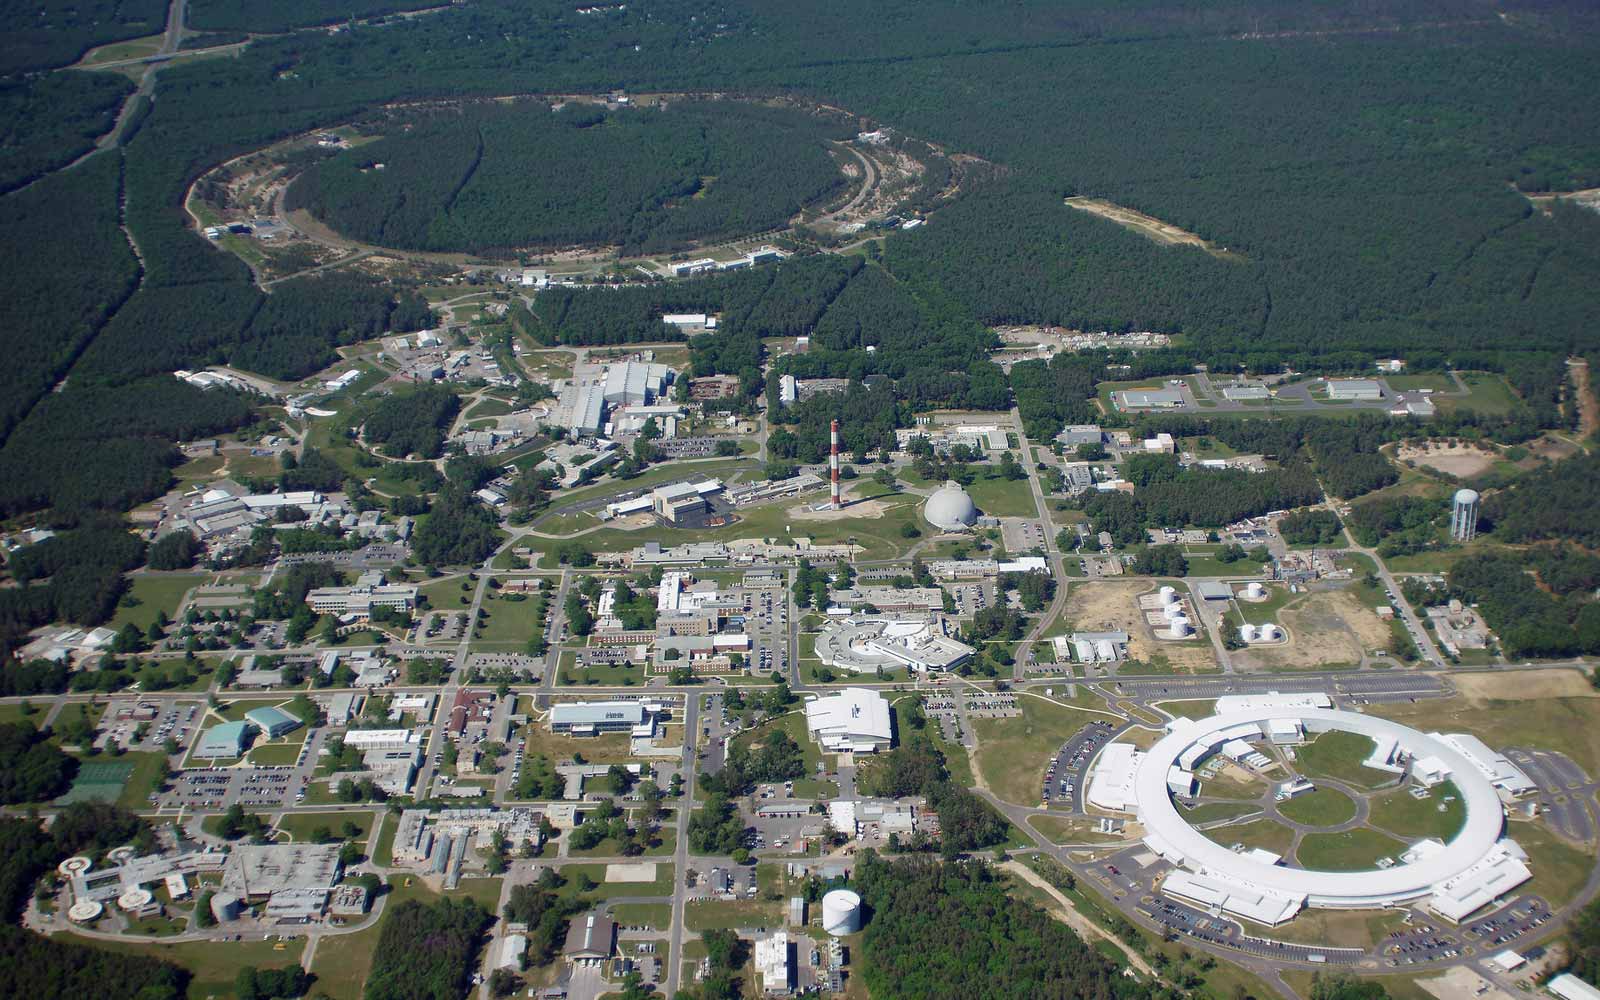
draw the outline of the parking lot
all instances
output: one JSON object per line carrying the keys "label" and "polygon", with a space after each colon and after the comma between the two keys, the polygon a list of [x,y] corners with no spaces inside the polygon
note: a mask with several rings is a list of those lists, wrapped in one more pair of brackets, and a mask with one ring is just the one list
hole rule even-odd
{"label": "parking lot", "polygon": [[1542,897],[1532,896],[1519,899],[1489,916],[1466,925],[1465,934],[1469,940],[1474,940],[1480,951],[1495,951],[1504,946],[1509,946],[1548,922],[1554,916],[1549,905]]}
{"label": "parking lot", "polygon": [[1080,812],[1087,766],[1094,756],[1119,730],[1108,721],[1099,720],[1084,727],[1067,740],[1047,767],[1041,799],[1046,804],[1064,805],[1074,812]]}
{"label": "parking lot", "polygon": [[184,770],[173,779],[171,790],[162,798],[162,808],[175,808],[215,810],[225,809],[236,803],[249,808],[279,808],[294,804],[297,796],[305,788],[305,777],[297,775],[297,769],[290,766],[273,767],[213,767]]}
{"label": "parking lot", "polygon": [[744,603],[745,629],[751,638],[751,670],[756,673],[765,674],[776,672],[787,674],[789,669],[789,632],[787,594],[781,589],[745,590]]}

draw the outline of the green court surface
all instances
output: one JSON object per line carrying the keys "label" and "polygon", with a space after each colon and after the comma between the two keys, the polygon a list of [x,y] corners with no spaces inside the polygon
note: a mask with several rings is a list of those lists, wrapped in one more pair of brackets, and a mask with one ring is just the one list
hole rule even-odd
{"label": "green court surface", "polygon": [[96,762],[82,764],[69,790],[54,801],[60,805],[87,801],[116,802],[133,773],[135,766],[133,762]]}

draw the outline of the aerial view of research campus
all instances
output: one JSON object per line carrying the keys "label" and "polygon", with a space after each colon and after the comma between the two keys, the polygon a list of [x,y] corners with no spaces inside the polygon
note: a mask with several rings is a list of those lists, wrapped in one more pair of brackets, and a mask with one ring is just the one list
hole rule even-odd
{"label": "aerial view of research campus", "polygon": [[0,1000],[1600,1000],[1600,0],[0,0]]}

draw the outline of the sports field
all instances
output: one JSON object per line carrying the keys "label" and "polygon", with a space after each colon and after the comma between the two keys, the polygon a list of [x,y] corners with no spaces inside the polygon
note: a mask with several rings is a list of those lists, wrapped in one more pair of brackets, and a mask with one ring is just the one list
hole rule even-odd
{"label": "sports field", "polygon": [[81,765],[70,789],[54,801],[59,805],[88,801],[116,802],[133,773],[135,766],[132,762],[115,761],[87,763]]}

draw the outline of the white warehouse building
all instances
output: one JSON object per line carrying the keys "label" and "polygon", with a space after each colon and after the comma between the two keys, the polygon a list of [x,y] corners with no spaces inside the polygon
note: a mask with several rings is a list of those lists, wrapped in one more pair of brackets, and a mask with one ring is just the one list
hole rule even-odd
{"label": "white warehouse building", "polygon": [[846,688],[836,693],[816,698],[806,703],[805,708],[808,731],[824,750],[834,753],[869,753],[889,749],[892,744],[892,727],[888,703],[877,691],[861,688]]}

